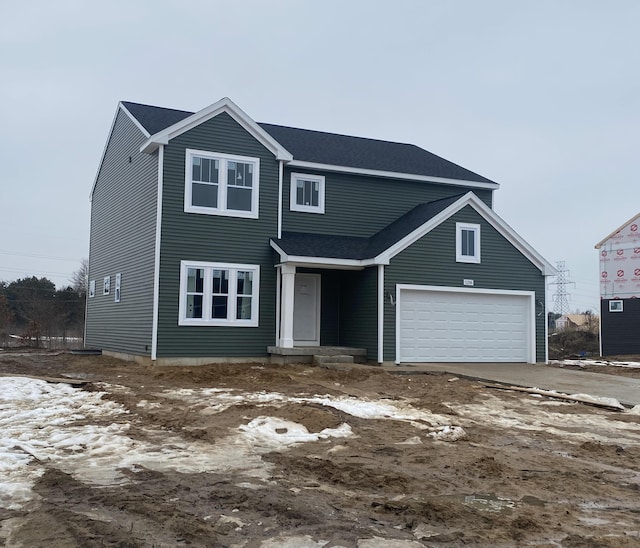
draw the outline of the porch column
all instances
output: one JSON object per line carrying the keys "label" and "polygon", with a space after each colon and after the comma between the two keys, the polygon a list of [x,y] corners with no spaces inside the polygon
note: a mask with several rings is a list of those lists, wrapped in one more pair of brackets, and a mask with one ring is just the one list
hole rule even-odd
{"label": "porch column", "polygon": [[281,267],[282,278],[281,301],[281,305],[280,309],[281,313],[280,332],[279,346],[286,348],[293,348],[293,323],[294,301],[294,294],[296,267],[288,264],[283,264]]}

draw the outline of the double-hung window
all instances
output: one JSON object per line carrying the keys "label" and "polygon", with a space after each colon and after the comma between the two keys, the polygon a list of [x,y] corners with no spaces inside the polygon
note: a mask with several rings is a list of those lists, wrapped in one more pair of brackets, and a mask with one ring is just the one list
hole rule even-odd
{"label": "double-hung window", "polygon": [[192,261],[181,261],[181,272],[179,314],[179,325],[237,326],[258,327],[259,293],[259,265],[251,265],[224,263],[211,263]]}
{"label": "double-hung window", "polygon": [[290,196],[290,210],[295,211],[324,214],[325,194],[325,176],[291,173]]}
{"label": "double-hung window", "polygon": [[187,149],[186,154],[185,185],[185,197],[184,212],[254,218],[258,217],[259,158],[247,157]]}
{"label": "double-hung window", "polygon": [[480,224],[456,223],[456,262],[480,263]]}

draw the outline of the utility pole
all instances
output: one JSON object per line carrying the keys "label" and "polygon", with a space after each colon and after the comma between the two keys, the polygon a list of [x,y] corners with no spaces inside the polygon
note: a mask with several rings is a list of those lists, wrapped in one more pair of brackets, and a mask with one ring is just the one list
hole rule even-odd
{"label": "utility pole", "polygon": [[569,270],[565,268],[565,261],[557,261],[556,266],[557,270],[556,281],[549,284],[557,286],[556,291],[553,295],[554,301],[554,312],[562,316],[570,312],[569,305],[569,299],[570,295],[567,291],[567,286],[576,284],[567,279],[569,272]]}

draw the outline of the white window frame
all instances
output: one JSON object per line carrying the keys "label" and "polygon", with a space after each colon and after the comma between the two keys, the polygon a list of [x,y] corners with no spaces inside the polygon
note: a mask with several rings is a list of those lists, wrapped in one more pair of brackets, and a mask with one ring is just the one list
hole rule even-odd
{"label": "white window frame", "polygon": [[[480,224],[462,223],[456,223],[456,262],[473,263],[479,264],[481,262],[480,237]],[[463,231],[472,231],[474,235],[474,255],[463,255],[462,250],[462,237]]]}
{"label": "white window frame", "polygon": [[[260,162],[259,158],[241,156],[190,149],[186,149],[185,168],[184,212],[191,213],[246,218],[258,218],[259,210],[259,194]],[[219,161],[219,172],[217,208],[192,205],[192,164],[194,156]],[[231,161],[253,164],[253,172],[251,206],[251,211],[227,209],[227,163]]]}
{"label": "white window frame", "polygon": [[95,280],[90,280],[89,283],[89,298],[94,298],[95,296],[95,292],[96,284]]}
{"label": "white window frame", "polygon": [[[244,327],[258,327],[260,280],[260,266],[234,263],[218,263],[181,260],[180,277],[179,312],[178,325],[185,326],[221,326]],[[204,269],[203,306],[203,318],[190,318],[186,317],[187,307],[187,273],[189,268]],[[212,302],[213,288],[212,273],[214,269],[229,270],[227,319],[212,318]],[[253,271],[251,311],[251,319],[236,319],[237,305],[237,271]]]}
{"label": "white window frame", "polygon": [[121,302],[121,273],[117,273],[115,276],[114,300],[114,302],[118,303]]}
{"label": "white window frame", "polygon": [[614,299],[616,300],[610,300],[609,303],[609,312],[610,312],[614,313],[623,312],[623,301],[619,299]]}
{"label": "white window frame", "polygon": [[108,295],[110,294],[111,276],[105,276],[103,282],[103,295]]}
{"label": "white window frame", "polygon": [[[320,214],[324,214],[325,210],[325,177],[320,175],[315,175],[299,173],[292,173],[290,180],[290,210],[295,211]],[[319,183],[319,189],[318,206],[305,205],[297,203],[297,181],[299,180],[311,181]]]}

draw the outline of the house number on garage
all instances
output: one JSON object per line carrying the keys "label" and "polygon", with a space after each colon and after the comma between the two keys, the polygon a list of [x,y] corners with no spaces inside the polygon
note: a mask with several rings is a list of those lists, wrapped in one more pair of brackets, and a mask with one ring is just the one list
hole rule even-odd
{"label": "house number on garage", "polygon": [[463,285],[466,286],[474,286],[474,280],[470,279],[464,279],[463,281]]}

